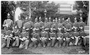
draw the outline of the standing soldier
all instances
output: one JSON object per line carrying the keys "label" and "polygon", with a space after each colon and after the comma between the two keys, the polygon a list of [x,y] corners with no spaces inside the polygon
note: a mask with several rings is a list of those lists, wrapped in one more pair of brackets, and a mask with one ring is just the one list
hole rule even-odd
{"label": "standing soldier", "polygon": [[40,32],[42,28],[44,25],[44,21],[43,23],[40,16],[39,18],[40,30]]}
{"label": "standing soldier", "polygon": [[24,23],[23,24],[23,28],[24,26],[26,30],[29,31],[31,28],[32,30],[33,24],[34,23],[30,20]]}
{"label": "standing soldier", "polygon": [[20,39],[21,40],[21,44],[20,44],[19,48],[23,48],[25,45],[25,49],[29,48],[28,47],[29,41],[29,33],[27,32],[26,31],[24,26],[23,28]]}
{"label": "standing soldier", "polygon": [[80,31],[84,31],[85,22],[84,24],[82,17],[80,17],[79,27]]}
{"label": "standing soldier", "polygon": [[5,22],[3,24],[4,30],[9,30],[7,29],[11,30],[13,25],[13,22],[10,18],[10,14],[8,12],[7,17],[7,19],[3,21]]}
{"label": "standing soldier", "polygon": [[45,18],[45,24],[44,22],[45,31],[49,32],[49,23],[47,18]]}
{"label": "standing soldier", "polygon": [[20,19],[22,18],[19,16],[18,16],[20,18],[16,21],[15,22],[14,26],[17,26],[21,33],[22,30],[23,24],[24,21]]}
{"label": "standing soldier", "polygon": [[29,41],[32,36],[31,33],[32,33],[33,23],[30,18],[29,21],[25,22],[23,25],[24,28],[25,26],[26,31],[29,32]]}

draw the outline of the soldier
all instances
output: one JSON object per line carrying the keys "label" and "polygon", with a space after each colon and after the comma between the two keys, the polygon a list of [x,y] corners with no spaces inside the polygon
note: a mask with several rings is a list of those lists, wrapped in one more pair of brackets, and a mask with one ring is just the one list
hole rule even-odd
{"label": "soldier", "polygon": [[59,22],[58,25],[58,30],[57,34],[58,46],[62,46],[63,40],[63,33],[61,31],[63,26],[61,22],[60,23],[60,19],[57,21]]}
{"label": "soldier", "polygon": [[45,24],[44,22],[45,31],[49,32],[49,26],[50,28],[49,24],[48,20],[49,19],[45,18]]}
{"label": "soldier", "polygon": [[21,40],[21,44],[20,44],[19,48],[23,48],[25,45],[25,49],[29,48],[28,47],[29,41],[29,33],[27,32],[26,31],[24,26],[23,28],[20,39]]}
{"label": "soldier", "polygon": [[56,38],[56,34],[53,30],[53,28],[50,33],[51,45],[52,47],[55,46]]}
{"label": "soldier", "polygon": [[39,18],[40,30],[40,32],[42,28],[44,25],[44,21],[43,23],[40,16]]}
{"label": "soldier", "polygon": [[17,26],[21,33],[22,30],[23,24],[24,21],[20,19],[22,18],[19,16],[18,16],[20,18],[16,21],[15,22],[14,26],[16,26],[17,24]]}
{"label": "soldier", "polygon": [[34,27],[35,31],[39,33],[40,31],[40,25],[38,21],[37,22],[37,17],[35,20]]}
{"label": "soldier", "polygon": [[35,34],[35,35],[32,34],[34,38],[35,39],[37,40],[33,41],[33,45],[34,43],[36,48],[37,47],[40,41],[40,24],[41,23],[37,22],[37,18],[36,17],[34,26],[33,31]]}
{"label": "soldier", "polygon": [[48,32],[44,30],[44,27],[42,27],[41,36],[41,38],[40,38],[42,42],[43,47],[46,47],[47,43],[48,36]]}
{"label": "soldier", "polygon": [[13,21],[10,19],[10,14],[8,12],[7,17],[7,19],[3,21],[5,22],[3,24],[4,30],[9,30],[7,29],[12,30]]}
{"label": "soldier", "polygon": [[73,34],[75,38],[75,45],[77,45],[80,37],[79,34],[78,30],[79,24],[77,21],[77,19],[75,17],[75,21],[72,28],[74,32],[73,33]]}
{"label": "soldier", "polygon": [[52,25],[50,30],[51,32],[50,33],[51,45],[52,47],[55,46],[56,42],[56,37],[57,39],[56,32],[55,23],[54,25],[55,21],[54,19],[53,21],[53,25]]}
{"label": "soldier", "polygon": [[32,21],[30,20],[32,19],[28,19],[28,21],[23,24],[23,28],[24,26],[26,30],[29,34],[29,41],[32,36],[31,34],[33,30],[32,30],[34,25]]}
{"label": "soldier", "polygon": [[82,19],[82,17],[80,17],[79,27],[80,31],[84,31],[84,28],[85,24]]}
{"label": "soldier", "polygon": [[29,31],[31,28],[32,30],[33,24],[34,23],[30,20],[26,22],[23,24],[23,28],[24,26],[26,30]]}
{"label": "soldier", "polygon": [[17,27],[16,25],[15,28],[13,30],[14,35],[13,40],[15,40],[13,44],[13,46],[17,46],[18,48],[19,44],[19,40],[20,32],[18,28]]}
{"label": "soldier", "polygon": [[9,48],[13,37],[13,34],[11,30],[7,30],[5,34],[4,40],[5,38],[6,40],[6,47]]}
{"label": "soldier", "polygon": [[4,48],[6,45],[6,41],[5,34],[5,30],[2,34],[1,32],[1,48]]}
{"label": "soldier", "polygon": [[33,31],[31,40],[32,42],[34,47],[37,47],[38,45],[39,34],[34,30]]}
{"label": "soldier", "polygon": [[[79,41],[79,45],[81,45],[83,39],[84,41],[85,39],[86,33],[85,35],[84,28],[85,24],[82,19],[82,17],[80,17],[79,28],[80,29],[79,32],[80,37]],[[84,44],[85,44],[85,43],[84,42]]]}

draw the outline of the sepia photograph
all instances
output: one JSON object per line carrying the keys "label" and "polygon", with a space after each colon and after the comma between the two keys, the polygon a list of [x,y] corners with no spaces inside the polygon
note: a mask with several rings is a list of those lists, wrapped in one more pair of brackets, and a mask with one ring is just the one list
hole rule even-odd
{"label": "sepia photograph", "polygon": [[4,1],[2,0],[0,4],[1,4],[1,53],[2,55],[5,54],[5,55],[12,54],[46,54],[69,54],[87,54],[89,55],[89,36],[89,0],[83,1],[84,0],[77,1],[79,0],[74,0],[70,1],[66,0],[67,1],[60,0],[54,1],[56,0],[49,1],[51,0],[43,1],[45,0],[37,1],[26,1],[28,0],[21,1],[17,0],[19,1],[12,0]]}

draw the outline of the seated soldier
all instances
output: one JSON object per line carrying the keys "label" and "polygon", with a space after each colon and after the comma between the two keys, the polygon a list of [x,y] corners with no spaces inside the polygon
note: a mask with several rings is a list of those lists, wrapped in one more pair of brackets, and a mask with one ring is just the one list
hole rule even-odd
{"label": "seated soldier", "polygon": [[65,45],[68,46],[69,46],[70,42],[70,34],[67,32],[64,34],[66,39],[65,41]]}
{"label": "seated soldier", "polygon": [[4,48],[6,45],[5,33],[1,33],[1,48]]}
{"label": "seated soldier", "polygon": [[39,35],[34,29],[33,31],[31,40],[35,48],[36,46],[37,48],[37,44],[39,39]]}
{"label": "seated soldier", "polygon": [[51,42],[51,43],[52,48],[55,44],[56,40],[57,36],[56,38],[56,34],[53,30],[53,28],[51,28],[50,36]]}
{"label": "seated soldier", "polygon": [[63,37],[63,33],[59,32],[57,34],[58,46],[60,46],[61,47],[63,42],[63,38],[61,37]]}
{"label": "seated soldier", "polygon": [[75,38],[73,32],[69,33],[70,35],[69,34],[70,38],[70,43],[73,43],[70,45],[74,45],[75,41]]}
{"label": "seated soldier", "polygon": [[13,30],[14,35],[13,40],[15,40],[13,44],[13,46],[17,46],[18,48],[19,44],[19,40],[20,32],[18,28],[17,27],[16,25],[15,28]]}
{"label": "seated soldier", "polygon": [[26,31],[24,26],[20,37],[21,42],[19,48],[21,48],[25,47],[26,50],[28,48],[29,40],[29,33],[27,32]]}
{"label": "seated soldier", "polygon": [[48,36],[48,32],[44,30],[44,28],[43,26],[41,33],[41,38],[40,38],[42,42],[44,48],[45,47],[46,47]]}
{"label": "seated soldier", "polygon": [[74,32],[73,31],[73,35],[75,38],[75,45],[78,45],[79,37],[80,39],[79,33],[77,29],[77,27],[73,26]]}
{"label": "seated soldier", "polygon": [[6,47],[9,48],[10,46],[13,35],[11,30],[7,30],[5,33],[5,36],[3,37],[6,41]]}

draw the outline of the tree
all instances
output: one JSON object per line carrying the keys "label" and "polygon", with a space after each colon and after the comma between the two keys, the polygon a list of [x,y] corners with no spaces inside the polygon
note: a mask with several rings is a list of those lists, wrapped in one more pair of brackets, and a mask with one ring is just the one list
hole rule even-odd
{"label": "tree", "polygon": [[76,1],[76,3],[74,7],[74,9],[77,9],[79,15],[80,12],[78,11],[82,10],[82,15],[84,23],[85,22],[87,22],[87,20],[89,12],[89,1]]}

